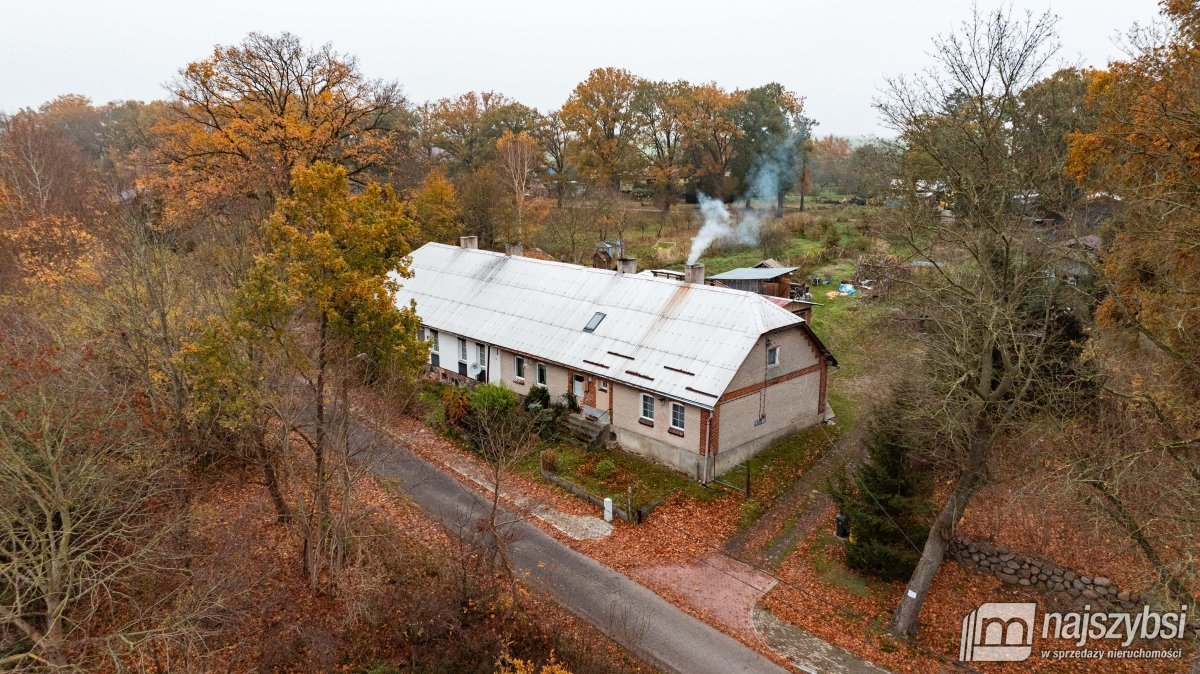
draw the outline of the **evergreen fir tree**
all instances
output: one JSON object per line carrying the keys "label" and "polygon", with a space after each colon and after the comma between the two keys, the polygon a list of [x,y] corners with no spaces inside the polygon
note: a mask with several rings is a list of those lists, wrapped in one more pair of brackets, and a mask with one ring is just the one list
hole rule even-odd
{"label": "evergreen fir tree", "polygon": [[910,440],[896,421],[897,415],[885,412],[878,417],[868,441],[868,459],[851,472],[840,471],[831,482],[830,491],[833,500],[847,516],[850,538],[846,546],[846,565],[856,570],[886,580],[901,580],[909,578],[919,558],[927,536],[932,516],[926,481],[910,459]]}

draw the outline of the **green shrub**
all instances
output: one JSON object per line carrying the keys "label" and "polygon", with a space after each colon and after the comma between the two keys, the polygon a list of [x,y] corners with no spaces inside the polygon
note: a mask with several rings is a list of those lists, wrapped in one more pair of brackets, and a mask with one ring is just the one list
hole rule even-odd
{"label": "green shrub", "polygon": [[606,481],[615,475],[617,471],[617,467],[613,460],[606,459],[598,462],[595,467],[594,472],[595,477],[602,481]]}
{"label": "green shrub", "polygon": [[474,389],[469,395],[470,409],[473,413],[489,415],[494,414],[503,414],[517,407],[519,399],[516,393],[501,384],[484,384]]}
{"label": "green shrub", "polygon": [[551,405],[551,397],[547,388],[542,386],[534,386],[525,397],[524,402],[524,406],[526,410],[543,409],[548,409]]}

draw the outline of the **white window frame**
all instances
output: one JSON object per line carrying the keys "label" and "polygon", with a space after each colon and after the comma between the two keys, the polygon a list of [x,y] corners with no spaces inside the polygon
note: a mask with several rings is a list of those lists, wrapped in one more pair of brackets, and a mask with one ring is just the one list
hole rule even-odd
{"label": "white window frame", "polygon": [[[671,411],[670,424],[672,428],[682,431],[685,430],[686,418],[686,410],[685,406],[679,403],[671,402]],[[679,411],[680,420],[678,426],[676,423],[676,411]]]}
{"label": "white window frame", "polygon": [[[768,347],[767,354],[767,367],[778,367],[781,363],[781,347],[777,345]],[[772,354],[774,354],[774,362],[772,362]]]}
{"label": "white window frame", "polygon": [[459,354],[459,361],[464,363],[468,362],[467,342],[464,338],[460,337],[458,338]]}
{"label": "white window frame", "polygon": [[609,384],[607,380],[600,380],[598,383],[599,392],[607,393],[609,389]]}
{"label": "white window frame", "polygon": [[[641,402],[639,412],[640,418],[650,421],[654,421],[654,416],[656,412],[655,407],[655,399],[653,395],[643,393],[641,396]],[[649,405],[650,416],[646,416],[646,412],[647,402]]]}
{"label": "white window frame", "polygon": [[525,376],[525,359],[520,356],[514,356],[514,377],[523,381]]}
{"label": "white window frame", "polygon": [[535,383],[540,386],[548,387],[548,371],[545,364],[540,362],[536,364],[535,379]]}
{"label": "white window frame", "polygon": [[476,347],[477,362],[482,366],[487,362],[486,355],[486,346],[480,343],[476,343]]}
{"label": "white window frame", "polygon": [[437,330],[429,329],[429,337],[431,344],[431,353],[439,353],[439,334]]}

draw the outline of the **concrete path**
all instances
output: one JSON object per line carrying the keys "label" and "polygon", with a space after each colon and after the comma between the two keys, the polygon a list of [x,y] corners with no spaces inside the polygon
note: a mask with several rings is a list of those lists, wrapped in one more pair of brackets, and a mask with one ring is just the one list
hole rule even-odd
{"label": "concrete path", "polygon": [[[549,593],[568,609],[643,659],[663,669],[686,674],[723,674],[756,672],[782,674],[786,671],[736,640],[693,617],[636,582],[561,543],[529,522],[517,521],[508,531],[516,537],[509,547],[512,562],[535,588]],[[378,476],[397,479],[408,496],[450,532],[472,537],[487,509],[485,498],[381,433],[377,433],[363,424],[353,423],[350,441],[352,449],[369,454],[368,459]]]}
{"label": "concrete path", "polygon": [[886,671],[822,640],[777,617],[766,609],[756,606],[750,616],[755,628],[773,651],[785,657],[802,671],[814,674],[888,674]]}
{"label": "concrete path", "polygon": [[755,635],[751,620],[752,609],[763,596],[775,586],[777,579],[748,565],[721,554],[711,554],[695,562],[638,568],[637,576],[657,585],[665,586],[708,622],[718,622],[736,634]]}

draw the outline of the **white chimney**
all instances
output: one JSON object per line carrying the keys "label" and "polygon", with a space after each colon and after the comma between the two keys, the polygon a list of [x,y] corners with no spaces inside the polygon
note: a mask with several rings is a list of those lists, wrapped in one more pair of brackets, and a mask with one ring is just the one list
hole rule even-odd
{"label": "white chimney", "polygon": [[637,274],[637,257],[623,257],[618,259],[618,272],[624,274]]}
{"label": "white chimney", "polygon": [[516,257],[523,256],[524,248],[522,243],[510,243],[506,245],[506,255]]}
{"label": "white chimney", "polygon": [[478,236],[464,236],[460,238],[460,247],[464,249],[478,249]]}
{"label": "white chimney", "polygon": [[688,283],[703,284],[705,277],[705,266],[701,263],[686,265],[684,275],[684,281]]}

